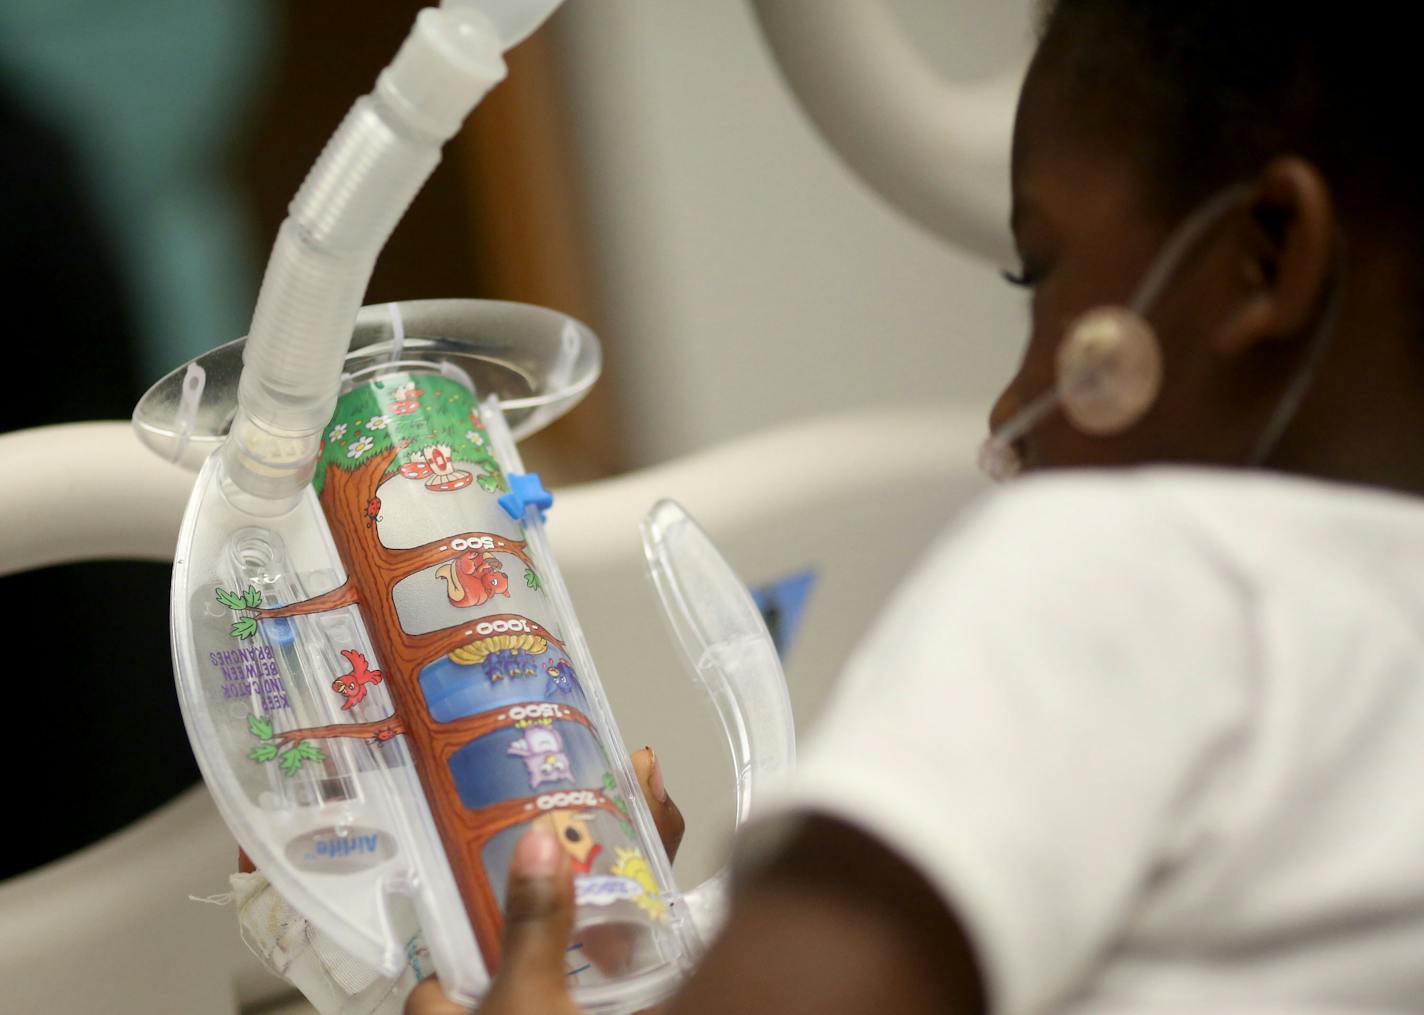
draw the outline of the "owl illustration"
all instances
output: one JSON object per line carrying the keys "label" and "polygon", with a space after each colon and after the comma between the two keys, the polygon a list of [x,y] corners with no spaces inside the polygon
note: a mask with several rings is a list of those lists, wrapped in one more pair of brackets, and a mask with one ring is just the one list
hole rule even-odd
{"label": "owl illustration", "polygon": [[507,755],[521,758],[527,768],[531,791],[546,782],[573,781],[572,767],[559,734],[556,730],[544,727],[534,727],[524,731],[524,736],[510,744],[506,751]]}

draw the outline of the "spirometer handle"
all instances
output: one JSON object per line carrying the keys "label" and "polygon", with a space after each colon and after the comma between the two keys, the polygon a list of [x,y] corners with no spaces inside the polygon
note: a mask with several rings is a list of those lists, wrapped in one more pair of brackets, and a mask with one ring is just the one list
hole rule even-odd
{"label": "spirometer handle", "polygon": [[[667,618],[690,669],[691,679],[707,693],[726,734],[736,777],[736,820],[740,825],[750,813],[757,787],[794,766],[795,733],[788,691],[777,651],[749,592],[697,523],[675,501],[663,500],[654,505],[642,524],[644,550]],[[723,869],[683,896],[699,931],[706,935],[715,928],[725,907],[727,874]]]}

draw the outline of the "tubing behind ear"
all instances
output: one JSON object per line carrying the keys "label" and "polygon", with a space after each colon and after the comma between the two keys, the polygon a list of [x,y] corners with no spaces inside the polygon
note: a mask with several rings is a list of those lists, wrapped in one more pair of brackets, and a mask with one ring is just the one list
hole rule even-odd
{"label": "tubing behind ear", "polygon": [[1058,347],[1056,359],[1056,389],[1064,415],[1075,428],[1090,435],[1109,435],[1123,432],[1141,419],[1154,403],[1161,389],[1163,368],[1160,348],[1151,325],[1140,315],[1120,306],[1104,306],[1088,311],[1071,325]]}

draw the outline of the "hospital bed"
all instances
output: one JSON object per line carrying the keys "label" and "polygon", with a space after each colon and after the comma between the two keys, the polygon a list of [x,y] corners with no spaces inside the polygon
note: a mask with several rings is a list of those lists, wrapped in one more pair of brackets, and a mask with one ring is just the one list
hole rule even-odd
{"label": "hospital bed", "polygon": [[[842,415],[786,426],[654,468],[557,492],[548,530],[628,745],[654,744],[690,828],[676,867],[681,883],[694,884],[724,861],[732,818],[731,776],[722,735],[683,677],[642,561],[637,521],[657,499],[672,496],[700,520],[750,586],[773,586],[784,580],[807,594],[804,613],[783,650],[799,728],[812,724],[845,657],[918,555],[983,482],[972,467],[983,416],[951,407]],[[260,968],[241,943],[232,909],[190,900],[225,893],[236,850],[203,785],[197,785],[148,816],[83,850],[0,884],[0,1013],[221,1013],[269,1011],[290,991]],[[180,517],[193,477],[142,448],[126,422],[102,422],[35,429],[0,436],[0,474],[26,479],[0,486],[0,517],[28,523],[0,527],[0,574],[96,558],[171,561]],[[17,830],[42,815],[9,815],[5,826]],[[69,463],[81,458],[91,466],[77,475]]]}

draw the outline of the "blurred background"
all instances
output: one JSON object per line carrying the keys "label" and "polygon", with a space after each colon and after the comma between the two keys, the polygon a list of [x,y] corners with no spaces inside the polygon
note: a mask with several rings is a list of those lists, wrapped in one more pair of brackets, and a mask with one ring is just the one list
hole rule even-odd
{"label": "blurred background", "polygon": [[[788,422],[860,407],[953,402],[985,411],[1018,357],[1025,319],[1022,302],[988,264],[952,250],[870,192],[817,135],[780,78],[748,6],[738,0],[575,0],[509,57],[510,76],[474,114],[399,227],[376,268],[366,302],[448,295],[509,299],[545,304],[588,321],[605,343],[605,377],[583,405],[528,445],[526,461],[556,487],[661,463]],[[125,418],[147,385],[194,355],[245,333],[265,258],[288,201],[342,115],[396,50],[420,3],[319,0],[5,0],[0,16],[0,278],[18,369],[0,421],[5,430],[83,419]],[[128,824],[196,780],[172,689],[167,630],[167,567],[122,562],[70,566],[1,579],[31,672],[42,672],[47,652],[74,652],[71,605],[90,603],[82,644],[86,686],[63,699],[74,719],[61,739],[42,723],[20,731],[16,756],[34,758],[56,751],[94,761],[83,806],[54,811],[44,779],[18,783],[15,807],[55,815],[38,835],[9,837],[0,858],[0,879],[33,868]],[[944,76],[977,81],[1019,61],[1029,42],[1029,0],[893,0],[897,18]]]}

